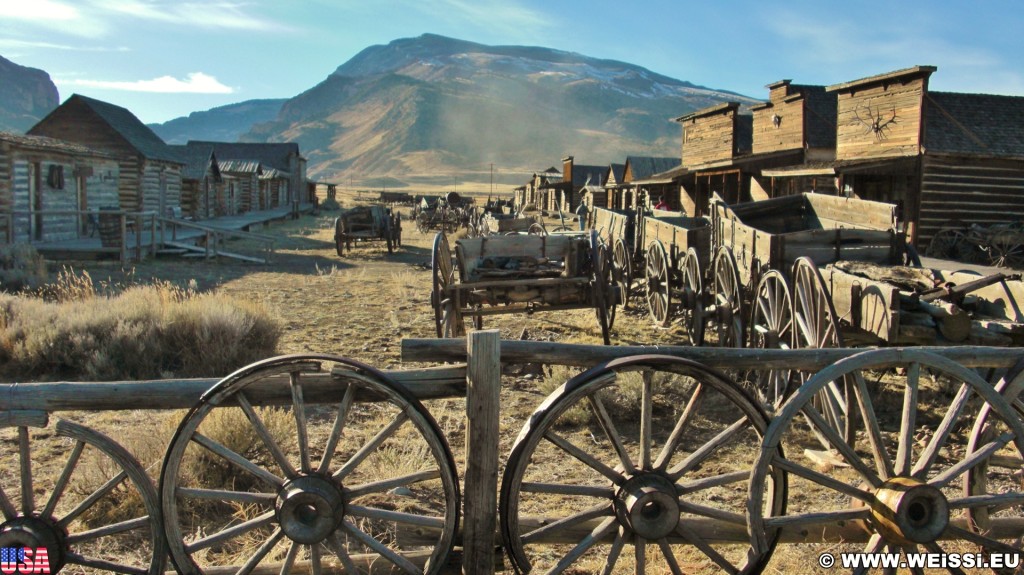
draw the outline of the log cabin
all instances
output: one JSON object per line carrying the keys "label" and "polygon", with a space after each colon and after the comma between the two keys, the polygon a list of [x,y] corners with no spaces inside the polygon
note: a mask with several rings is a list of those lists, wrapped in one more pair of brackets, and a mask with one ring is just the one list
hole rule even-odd
{"label": "log cabin", "polygon": [[223,193],[219,190],[223,185],[224,179],[215,155],[210,149],[182,146],[173,146],[188,161],[182,173],[182,190],[181,211],[183,216],[197,220],[207,219],[215,216],[216,198]]}
{"label": "log cabin", "polygon": [[605,187],[607,191],[605,205],[601,206],[610,209],[624,209],[622,206],[626,189],[624,185],[624,174],[625,164],[617,163],[611,163],[608,168]]}
{"label": "log cabin", "polygon": [[659,197],[663,197],[669,205],[671,210],[679,210],[681,202],[678,193],[674,193],[680,188],[676,187],[671,178],[655,178],[654,175],[663,173],[679,166],[680,158],[672,157],[627,156],[623,171],[623,186],[628,190],[623,196],[623,209],[630,210],[649,209],[658,202]]}
{"label": "log cabin", "polygon": [[581,192],[585,186],[592,186],[603,187],[607,171],[606,166],[576,164],[573,156],[566,156],[563,160],[562,180],[549,183],[541,188],[546,191],[545,201],[541,207],[551,212],[561,211],[566,213],[574,211],[582,197]]}
{"label": "log cabin", "polygon": [[140,212],[151,211],[163,215],[169,210],[181,206],[182,171],[186,161],[127,109],[102,101],[74,94],[29,130],[28,135],[48,137],[75,143],[115,156],[119,161],[117,207],[123,210]]}
{"label": "log cabin", "polygon": [[51,138],[0,132],[0,240],[8,243],[61,241],[87,237],[96,233],[97,219],[94,212],[100,207],[117,206],[118,200],[119,161],[115,156],[83,145]]}
{"label": "log cabin", "polygon": [[308,203],[306,172],[306,160],[300,153],[298,143],[236,143],[201,141],[189,141],[187,145],[208,146],[212,148],[220,162],[231,160],[240,160],[248,162],[258,162],[263,170],[259,178],[259,191],[255,209],[270,209],[295,203]]}

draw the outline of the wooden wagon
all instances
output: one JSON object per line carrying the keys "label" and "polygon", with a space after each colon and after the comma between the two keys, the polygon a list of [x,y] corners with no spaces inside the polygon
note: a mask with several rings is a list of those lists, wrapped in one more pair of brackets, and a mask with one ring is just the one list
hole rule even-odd
{"label": "wooden wagon", "polygon": [[399,213],[381,205],[374,205],[366,207],[356,207],[346,211],[335,219],[335,242],[338,255],[343,256],[346,249],[351,252],[354,243],[374,241],[385,241],[389,254],[401,245],[401,217]]}
{"label": "wooden wagon", "polygon": [[589,308],[595,309],[604,342],[609,345],[618,297],[616,285],[611,280],[608,249],[600,241],[596,233],[582,234],[485,236],[457,240],[453,254],[446,235],[440,232],[435,238],[432,257],[433,286],[431,299],[438,337],[460,337],[465,334],[464,317],[471,316],[477,329],[482,328],[483,316],[490,315]]}
{"label": "wooden wagon", "polygon": [[611,248],[611,264],[613,281],[618,285],[623,307],[628,309],[633,280],[633,262],[635,258],[634,252],[638,243],[637,238],[637,217],[634,211],[615,211],[596,207],[591,211],[590,218],[591,229],[596,230],[603,243]]}
{"label": "wooden wagon", "polygon": [[711,229],[708,219],[687,217],[681,213],[657,210],[644,217],[639,231],[638,244],[646,247],[643,257],[645,276],[647,280],[646,297],[650,314],[656,325],[664,327],[670,324],[674,305],[683,313],[689,336],[693,345],[702,345],[704,337],[703,320],[704,303],[701,299],[707,293],[704,287],[704,276],[710,251]]}
{"label": "wooden wagon", "polygon": [[521,233],[538,235],[547,233],[541,218],[532,216],[521,216],[513,214],[496,214],[492,212],[487,212],[480,217],[479,230],[479,235],[501,235]]}

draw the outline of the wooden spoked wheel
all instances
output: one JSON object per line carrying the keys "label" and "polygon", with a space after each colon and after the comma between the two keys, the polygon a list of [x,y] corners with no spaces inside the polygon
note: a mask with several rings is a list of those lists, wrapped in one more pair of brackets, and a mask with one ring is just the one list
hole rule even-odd
{"label": "wooden spoked wheel", "polygon": [[[517,573],[682,573],[682,563],[691,571],[759,572],[758,561],[750,561],[745,510],[751,466],[758,456],[767,418],[754,399],[724,375],[692,361],[664,356],[637,356],[610,361],[575,377],[551,394],[531,416],[513,447],[502,479],[499,508],[502,538]],[[784,511],[785,483],[781,473],[770,473],[761,486],[765,508],[759,514],[772,518]]]}
{"label": "wooden spoked wheel", "polygon": [[682,267],[682,292],[680,298],[680,305],[684,318],[684,323],[692,346],[703,346],[705,330],[705,320],[703,300],[703,289],[702,269],[698,253],[694,248],[688,248]]}
{"label": "wooden spoked wheel", "polygon": [[547,235],[547,232],[544,226],[540,222],[535,222],[530,225],[527,233],[530,235]]}
{"label": "wooden spoked wheel", "polygon": [[742,308],[742,296],[737,264],[730,248],[722,246],[717,253],[714,262],[714,284],[715,314],[713,318],[718,336],[718,346],[723,347],[744,347],[744,332]]}
{"label": "wooden spoked wheel", "polygon": [[[1011,454],[1019,463],[1024,445],[1024,424],[1004,398],[975,372],[945,358],[919,350],[894,348],[866,351],[841,360],[814,375],[784,403],[765,434],[763,448],[751,477],[754,485],[769,472],[787,471],[790,495],[783,515],[770,518],[760,518],[761,493],[752,488],[750,526],[757,553],[785,530],[816,546],[806,550],[809,557],[822,553],[942,553],[948,551],[976,551],[978,545],[995,550],[1019,553],[1001,538],[1008,533],[970,527],[971,514],[1012,506],[1018,510],[1024,498],[1019,478],[1011,478],[1009,473],[989,476],[991,484],[963,493],[964,477],[992,468],[988,461]],[[830,384],[851,380],[854,400],[862,422],[863,447],[858,448],[838,434],[814,401]],[[815,439],[806,432],[806,420],[827,440],[827,452],[818,451]],[[988,433],[984,422],[975,425],[976,413],[989,414]],[[1009,523],[1017,526],[1006,539],[1019,538],[1019,516]]]}
{"label": "wooden spoked wheel", "polygon": [[[0,494],[3,522],[0,526],[0,546],[7,548],[29,548],[33,550],[32,564],[42,569],[44,553],[48,571],[21,568],[21,572],[56,573],[89,573],[162,574],[166,563],[167,546],[161,532],[159,503],[154,485],[140,464],[121,446],[105,435],[78,424],[61,420],[50,430],[27,426],[7,428],[2,434],[6,443],[14,446]],[[62,442],[52,442],[52,436],[60,437]]]}
{"label": "wooden spoked wheel", "polygon": [[646,297],[650,316],[656,325],[660,327],[667,327],[670,322],[671,294],[671,277],[668,258],[664,245],[660,241],[656,240],[649,245],[647,250],[645,270],[646,276]]}
{"label": "wooden spoked wheel", "polygon": [[[776,270],[769,270],[762,277],[753,295],[750,329],[750,347],[765,349],[791,349],[793,345],[793,306],[789,288],[784,276]],[[757,371],[755,379],[758,392],[767,406],[778,406],[789,393],[791,372],[789,369],[764,370]]]}
{"label": "wooden spoked wheel", "polygon": [[442,338],[461,337],[465,335],[465,327],[460,307],[455,299],[455,291],[449,288],[455,283],[455,268],[452,261],[452,256],[446,235],[442,232],[435,236],[432,253],[432,288],[431,301],[434,312],[437,337]]}
{"label": "wooden spoked wheel", "polygon": [[423,212],[421,212],[416,218],[416,226],[417,230],[421,233],[428,233],[430,230],[430,221],[431,219],[429,215]]}
{"label": "wooden spoked wheel", "polygon": [[[797,349],[843,347],[843,341],[839,329],[837,315],[828,289],[817,267],[809,258],[801,257],[795,261],[793,271],[793,292],[794,344]],[[840,381],[828,384],[823,390],[821,396],[815,399],[815,405],[826,417],[834,429],[842,433],[843,437],[852,442],[854,422],[848,417],[851,390],[849,382]],[[800,374],[800,379],[806,379],[806,374]],[[825,444],[827,439],[818,437]]]}
{"label": "wooden spoked wheel", "polygon": [[629,301],[632,282],[632,257],[629,250],[624,241],[620,238],[616,238],[613,244],[612,257],[612,269],[613,281],[618,285],[618,289],[621,298],[620,302],[624,310],[629,308]]}
{"label": "wooden spoked wheel", "polygon": [[595,230],[590,231],[590,241],[592,264],[592,269],[591,289],[604,345],[610,345],[610,331],[614,324],[616,302],[614,296],[615,286],[613,282],[609,250],[607,246],[603,243]]}
{"label": "wooden spoked wheel", "polygon": [[[964,496],[982,499],[978,505],[967,508],[967,526],[973,535],[970,539],[984,554],[1008,553],[1010,557],[1021,557],[1020,529],[1006,531],[1003,526],[1018,520],[1024,510],[1024,488],[1021,484],[1019,474],[1024,462],[1024,458],[1019,448],[1020,436],[1014,436],[1014,429],[990,405],[983,405],[970,435],[967,450],[968,457],[989,450],[993,453],[967,472],[964,481]],[[1024,375],[1018,370],[1011,371],[996,388],[1014,409],[1016,418],[1020,419],[1024,410],[1021,392],[1024,387]],[[1013,573],[1019,570],[1008,568],[992,570],[1001,573]]]}
{"label": "wooden spoked wheel", "polygon": [[228,376],[210,389],[180,423],[165,458],[160,485],[164,525],[173,562],[180,573],[229,572],[319,573],[327,571],[366,574],[385,565],[397,573],[438,573],[451,547],[458,523],[459,495],[455,465],[445,439],[425,408],[402,387],[369,366],[333,356],[306,355],[279,357],[253,364]]}

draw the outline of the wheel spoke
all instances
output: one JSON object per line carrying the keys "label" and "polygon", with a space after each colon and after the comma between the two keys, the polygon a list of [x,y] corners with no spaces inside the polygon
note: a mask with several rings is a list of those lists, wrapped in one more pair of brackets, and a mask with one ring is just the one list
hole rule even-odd
{"label": "wheel spoke", "polygon": [[527,533],[522,536],[522,540],[524,544],[528,544],[540,540],[547,534],[583,522],[600,517],[608,516],[613,514],[611,507],[608,503],[602,503],[580,512],[547,524]]}
{"label": "wheel spoke", "polygon": [[915,430],[919,383],[921,370],[920,364],[915,362],[908,366],[906,386],[904,390],[903,407],[895,471],[896,475],[907,475],[911,469],[914,439],[913,435]]}
{"label": "wheel spoke", "polygon": [[950,509],[966,508],[1007,508],[1017,506],[1024,504],[1024,493],[1017,491],[1007,493],[991,494],[968,496],[948,500],[948,505]]}
{"label": "wheel spoke", "polygon": [[704,388],[703,384],[698,383],[695,388],[667,441],[655,462],[654,467],[659,470],[663,470],[667,467],[685,432],[692,416],[698,408],[703,398],[702,392]]}
{"label": "wheel spoke", "polygon": [[726,510],[695,503],[684,499],[679,499],[678,503],[681,511],[715,519],[739,525],[746,525],[746,518],[741,514]]}
{"label": "wheel spoke", "polygon": [[941,488],[967,471],[975,467],[1015,438],[1012,433],[1007,433],[1002,435],[996,440],[988,443],[973,452],[967,457],[931,479],[930,484],[938,488]]}
{"label": "wheel spoke", "polygon": [[147,516],[143,516],[138,518],[123,521],[86,531],[70,534],[67,539],[68,545],[75,545],[107,536],[143,528],[148,526],[151,519]]}
{"label": "wheel spoke", "polygon": [[965,382],[961,386],[950,407],[926,448],[922,453],[918,462],[912,470],[912,475],[919,478],[924,478],[937,457],[940,449],[945,443],[954,426],[958,420],[970,397],[971,391],[969,384]]}
{"label": "wheel spoke", "polygon": [[[858,371],[853,374],[856,394],[863,421],[867,430],[875,461],[877,471],[882,479],[886,480],[894,475],[892,463],[886,451],[876,414],[864,379],[861,373]],[[847,419],[852,418],[851,414],[847,410]]]}
{"label": "wheel spoke", "polygon": [[[931,542],[927,543],[922,544],[929,552],[944,555],[946,555],[946,551],[936,542]],[[957,568],[947,567],[947,570],[956,575],[967,575],[962,569]]]}
{"label": "wheel spoke", "polygon": [[764,524],[766,528],[779,528],[793,525],[802,527],[810,525],[831,523],[845,521],[866,520],[870,514],[870,508],[864,507],[863,508],[845,509],[821,512],[796,514],[764,518]]}
{"label": "wheel spoke", "polygon": [[610,498],[614,495],[614,491],[610,488],[606,486],[594,486],[580,485],[558,484],[532,482],[523,482],[520,487],[520,491],[526,493],[538,493],[577,496],[605,498]]}
{"label": "wheel spoke", "polygon": [[355,470],[358,465],[386,440],[397,431],[399,427],[407,421],[408,417],[406,412],[402,411],[386,426],[380,431],[366,444],[345,463],[345,465],[332,475],[333,479],[340,481],[350,473]]}
{"label": "wheel spoke", "polygon": [[608,517],[597,526],[574,547],[551,569],[547,571],[547,575],[556,575],[561,573],[598,542],[606,535],[617,527],[616,517]]}
{"label": "wheel spoke", "polygon": [[688,542],[693,545],[720,568],[726,572],[732,574],[738,573],[737,568],[724,557],[696,532],[687,526],[685,522],[681,521],[676,527],[676,532]]}
{"label": "wheel spoke", "polygon": [[361,530],[347,520],[343,520],[341,524],[341,528],[370,548],[395,565],[409,573],[419,573],[422,571],[409,561],[389,548],[381,542]]}
{"label": "wheel spoke", "polygon": [[85,446],[85,442],[78,439],[64,467],[42,512],[42,517],[48,517],[52,516],[58,502],[64,493],[72,474],[76,468]]}
{"label": "wheel spoke", "polygon": [[248,400],[243,392],[239,391],[235,397],[250,423],[278,465],[288,478],[296,475],[296,470],[287,459],[280,447],[272,436],[259,415]]}
{"label": "wheel spoke", "polygon": [[612,543],[602,571],[602,575],[611,575],[614,568],[620,555],[625,542],[624,528],[620,526]]}
{"label": "wheel spoke", "polygon": [[19,455],[20,467],[21,495],[21,506],[23,514],[30,515],[35,509],[31,465],[31,457],[28,428],[23,426],[18,428]]}
{"label": "wheel spoke", "polygon": [[236,575],[249,575],[262,560],[284,536],[283,532],[279,527],[271,535],[253,554],[246,562],[236,573]]}
{"label": "wheel spoke", "polygon": [[245,522],[234,525],[214,534],[197,540],[190,544],[185,545],[185,549],[190,553],[211,547],[232,538],[262,527],[271,523],[275,520],[275,511],[269,511]]}
{"label": "wheel spoke", "polygon": [[252,503],[269,505],[273,505],[276,499],[276,495],[272,493],[243,492],[227,490],[179,487],[175,492],[180,496],[207,500],[226,501],[241,503]]}
{"label": "wheel spoke", "polygon": [[658,540],[658,545],[667,564],[670,570],[673,575],[683,575],[682,571],[667,539],[661,538],[663,539]]}
{"label": "wheel spoke", "polygon": [[0,511],[2,511],[5,520],[10,520],[16,517],[18,513],[3,489],[0,486]]}
{"label": "wheel spoke", "polygon": [[651,469],[651,463],[652,416],[653,408],[653,385],[651,371],[641,371],[642,379],[641,420],[640,429],[640,464],[642,469]]}
{"label": "wheel spoke", "polygon": [[346,506],[346,514],[354,516],[363,517],[413,525],[442,529],[445,521],[445,517],[437,517],[407,513],[362,506],[352,505]]}
{"label": "wheel spoke", "polygon": [[191,439],[211,452],[217,455],[243,470],[271,485],[277,487],[284,485],[284,479],[278,477],[269,471],[261,467],[216,441],[199,433],[195,433]]}
{"label": "wheel spoke", "polygon": [[635,573],[638,574],[646,574],[646,540],[634,534],[634,543]]}
{"label": "wheel spoke", "polygon": [[338,558],[344,568],[346,573],[360,573],[348,552],[346,547],[339,534],[336,532],[329,537],[329,546]]}
{"label": "wheel spoke", "polygon": [[880,486],[882,482],[879,478],[863,461],[852,448],[822,416],[812,405],[806,404],[802,411],[812,424],[825,438],[828,444],[832,447],[865,479],[874,487]]}
{"label": "wheel spoke", "polygon": [[439,469],[434,469],[413,473],[395,478],[368,483],[356,486],[346,490],[348,500],[353,500],[359,497],[372,493],[377,493],[391,490],[399,487],[403,487],[421,482],[440,478],[441,474]]}
{"label": "wheel spoke", "polygon": [[66,528],[81,514],[102,498],[108,494],[122,482],[127,478],[127,472],[122,470],[119,474],[109,480],[79,504],[63,518],[58,522],[61,526]]}
{"label": "wheel spoke", "polygon": [[677,481],[681,476],[702,463],[718,449],[730,441],[738,438],[740,430],[751,424],[745,415],[739,419],[689,455],[674,468],[668,471],[669,478],[673,481]]}
{"label": "wheel spoke", "polygon": [[146,575],[150,572],[144,568],[130,566],[101,559],[89,557],[69,551],[65,556],[67,562],[73,564],[109,572],[120,573],[130,575]]}
{"label": "wheel spoke", "polygon": [[741,471],[732,472],[689,481],[684,483],[675,485],[678,495],[686,495],[698,492],[702,490],[745,481],[749,480],[750,472],[746,470],[739,470]]}
{"label": "wheel spoke", "polygon": [[853,498],[863,501],[868,501],[873,499],[873,495],[846,482],[835,479],[829,476],[813,470],[788,459],[781,457],[777,457],[772,460],[772,464],[780,469],[799,476],[825,487],[847,495]]}
{"label": "wheel spoke", "polygon": [[[287,575],[291,573],[291,571],[300,549],[300,544],[296,542],[292,541],[278,575]],[[351,571],[354,573],[357,571]]]}
{"label": "wheel spoke", "polygon": [[987,537],[979,533],[950,524],[946,528],[946,534],[955,536],[956,538],[968,541],[980,546],[985,549],[988,553],[997,552],[1016,555],[1021,553],[1020,549],[1012,546],[1001,541]]}
{"label": "wheel spoke", "polygon": [[308,441],[307,425],[303,389],[300,382],[298,372],[293,372],[289,374],[289,379],[292,395],[293,411],[296,422],[297,438],[300,455],[300,467],[303,472],[307,473],[311,471],[311,466]]}
{"label": "wheel spoke", "polygon": [[355,392],[357,387],[354,383],[350,381],[347,386],[345,393],[338,407],[338,412],[320,463],[317,469],[317,473],[325,473],[329,470],[331,461],[344,429],[346,419],[354,399]]}
{"label": "wheel spoke", "polygon": [[580,461],[609,479],[616,485],[621,485],[625,480],[623,475],[593,457],[553,431],[549,430],[544,434],[545,438]]}
{"label": "wheel spoke", "polygon": [[322,559],[319,544],[312,544],[310,547],[310,567],[312,575],[322,575]]}

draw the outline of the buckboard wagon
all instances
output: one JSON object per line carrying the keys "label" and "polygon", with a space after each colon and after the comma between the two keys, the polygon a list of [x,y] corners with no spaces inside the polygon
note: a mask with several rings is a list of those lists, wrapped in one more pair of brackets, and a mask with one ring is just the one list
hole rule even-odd
{"label": "buckboard wagon", "polygon": [[480,235],[503,235],[513,233],[525,233],[537,235],[547,233],[541,217],[519,216],[511,214],[496,214],[489,212],[484,214],[480,220]]}
{"label": "buckboard wagon", "polygon": [[584,234],[482,236],[456,240],[454,254],[445,234],[440,233],[435,237],[432,260],[433,284],[431,299],[438,337],[462,337],[465,333],[464,316],[472,317],[477,329],[482,329],[483,316],[490,315],[590,308],[595,309],[604,344],[610,344],[610,331],[614,323],[616,305],[619,299],[617,287],[611,277],[608,248],[600,241],[596,232]]}
{"label": "buckboard wagon", "polygon": [[335,219],[335,244],[338,255],[343,256],[345,250],[351,251],[354,243],[373,241],[385,241],[389,254],[401,245],[401,217],[398,212],[381,205],[355,207],[344,212]]}

